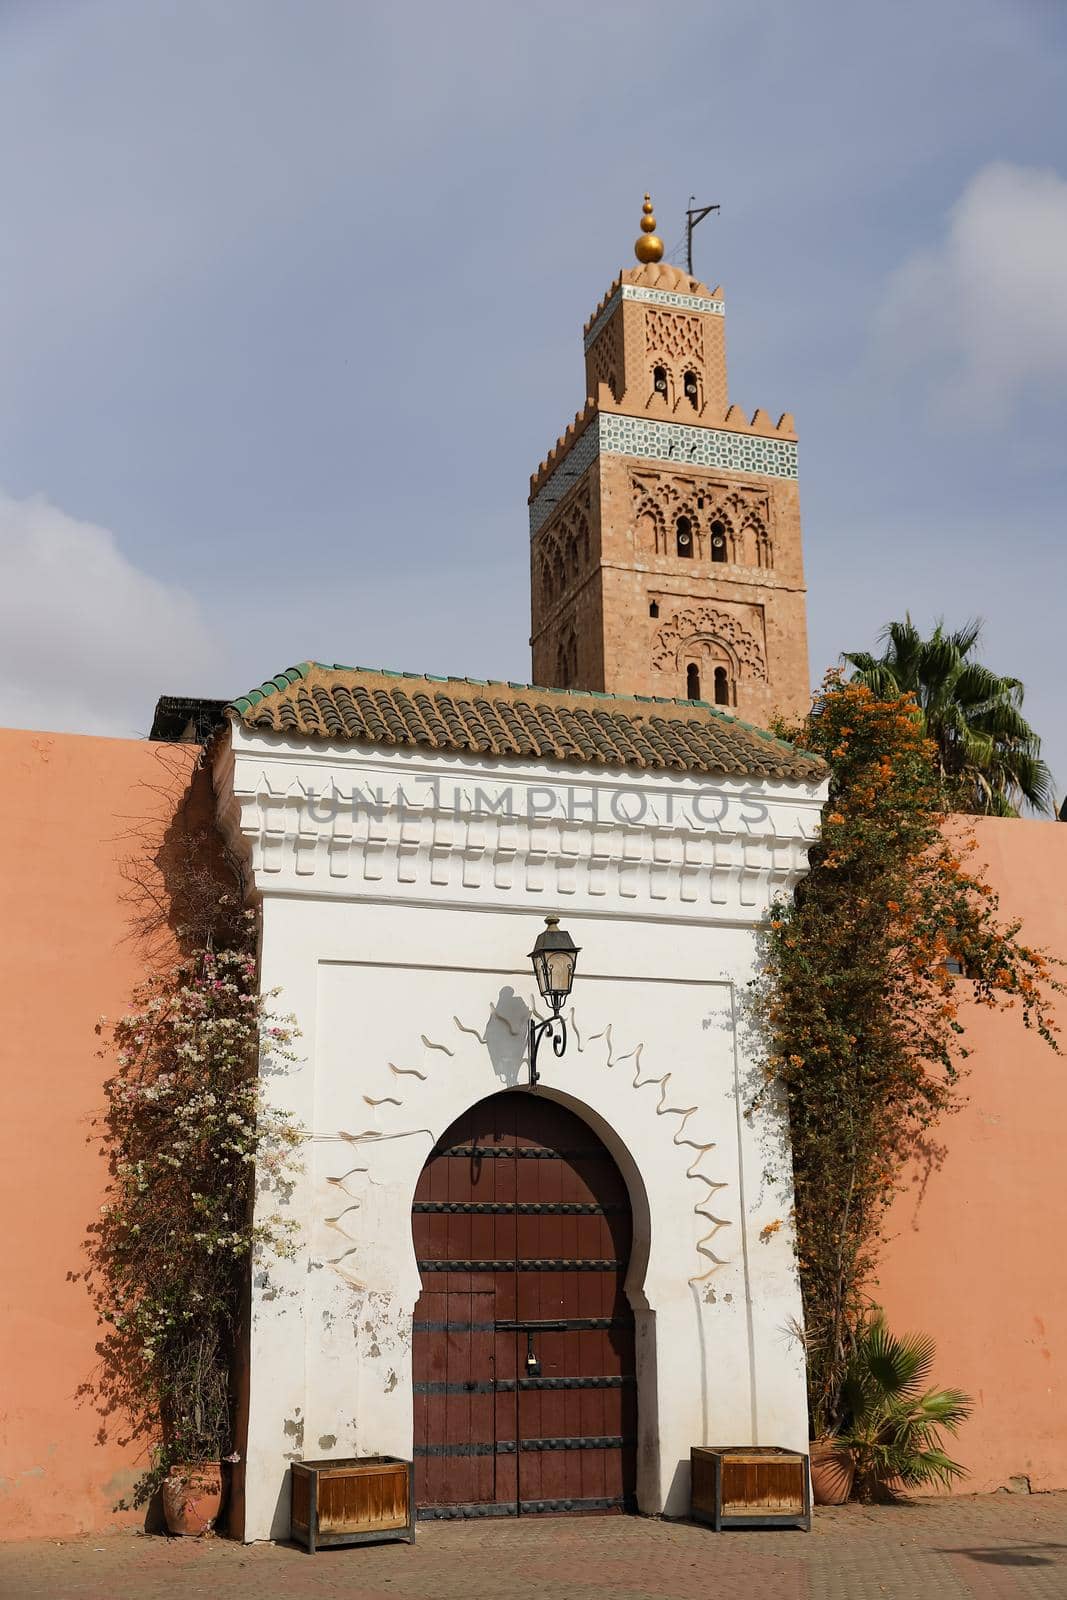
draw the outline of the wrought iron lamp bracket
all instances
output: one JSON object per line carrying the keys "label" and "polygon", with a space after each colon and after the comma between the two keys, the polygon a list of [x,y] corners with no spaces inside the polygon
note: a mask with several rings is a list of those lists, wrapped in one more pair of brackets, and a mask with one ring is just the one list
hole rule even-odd
{"label": "wrought iron lamp bracket", "polygon": [[551,1016],[538,1022],[531,1017],[529,1025],[529,1065],[530,1071],[529,1082],[532,1087],[540,1080],[537,1070],[537,1057],[540,1044],[547,1034],[551,1037],[553,1053],[559,1058],[566,1052],[567,1032],[565,1019],[558,1012],[554,1012]]}

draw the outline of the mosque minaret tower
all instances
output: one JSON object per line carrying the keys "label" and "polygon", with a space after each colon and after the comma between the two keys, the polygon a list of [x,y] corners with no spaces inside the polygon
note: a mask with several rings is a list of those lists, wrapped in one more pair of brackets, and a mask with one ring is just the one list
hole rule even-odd
{"label": "mosque minaret tower", "polygon": [[587,403],[531,478],[530,509],[533,680],[545,686],[707,701],[765,728],[775,715],[796,716],[808,708],[809,687],[795,427],[789,412],[775,422],[760,408],[750,418],[728,400],[724,296],[666,262],[647,194],[635,251],[638,263],[618,275],[584,329]]}

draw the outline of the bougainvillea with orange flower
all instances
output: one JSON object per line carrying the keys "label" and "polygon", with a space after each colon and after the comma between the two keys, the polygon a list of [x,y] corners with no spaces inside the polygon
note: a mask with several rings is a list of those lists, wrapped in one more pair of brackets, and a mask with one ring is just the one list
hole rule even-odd
{"label": "bougainvillea with orange flower", "polygon": [[1022,1023],[1058,1049],[1050,1002],[1061,985],[1053,961],[1023,941],[1019,924],[1004,921],[974,859],[975,842],[959,819],[949,825],[934,761],[910,696],[881,700],[869,688],[829,675],[802,726],[776,730],[826,760],[831,778],[819,842],[810,853],[810,871],[791,900],[774,904],[764,942],[762,972],[754,987],[754,1009],[765,1039],[765,1079],[784,1088],[790,1117],[799,1259],[804,1300],[811,1422],[815,1435],[831,1431],[841,1416],[841,1386],[874,1272],[880,1222],[909,1161],[922,1151],[936,1123],[960,1102],[968,1006],[1015,1007]]}

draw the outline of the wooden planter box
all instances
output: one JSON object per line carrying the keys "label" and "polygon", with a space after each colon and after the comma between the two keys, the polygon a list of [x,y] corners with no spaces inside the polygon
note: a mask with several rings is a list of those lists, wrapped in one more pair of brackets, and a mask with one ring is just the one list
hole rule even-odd
{"label": "wooden planter box", "polygon": [[691,1452],[691,1513],[694,1519],[711,1525],[714,1529],[792,1527],[810,1531],[811,1519],[808,1461],[804,1454],[769,1446],[755,1447],[692,1447]]}
{"label": "wooden planter box", "polygon": [[356,1544],[391,1539],[415,1541],[413,1470],[411,1462],[388,1456],[293,1462],[291,1465],[291,1537],[314,1553],[318,1547]]}

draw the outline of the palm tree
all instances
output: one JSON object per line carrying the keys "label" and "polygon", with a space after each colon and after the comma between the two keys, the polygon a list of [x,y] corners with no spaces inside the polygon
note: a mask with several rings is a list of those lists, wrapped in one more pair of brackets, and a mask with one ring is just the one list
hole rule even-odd
{"label": "palm tree", "polygon": [[949,1488],[966,1470],[946,1454],[941,1439],[942,1428],[955,1435],[974,1407],[971,1398],[959,1390],[928,1388],[935,1352],[934,1340],[924,1335],[894,1336],[889,1332],[883,1312],[875,1307],[861,1326],[842,1390],[846,1408],[845,1421],[832,1440],[840,1461],[854,1471],[857,1492],[862,1499],[884,1498],[898,1487]]}
{"label": "palm tree", "polygon": [[854,668],[853,681],[863,683],[884,699],[911,692],[915,697],[927,736],[935,746],[946,795],[952,808],[967,813],[1015,816],[1023,799],[1039,813],[1052,810],[1051,772],[1040,758],[1041,741],[1022,714],[1024,687],[1019,679],[998,675],[972,657],[983,627],[978,619],[950,634],[940,620],[928,640],[923,638],[908,616],[904,622],[889,623],[880,636],[886,647],[879,658],[867,652],[843,652],[843,659]]}

